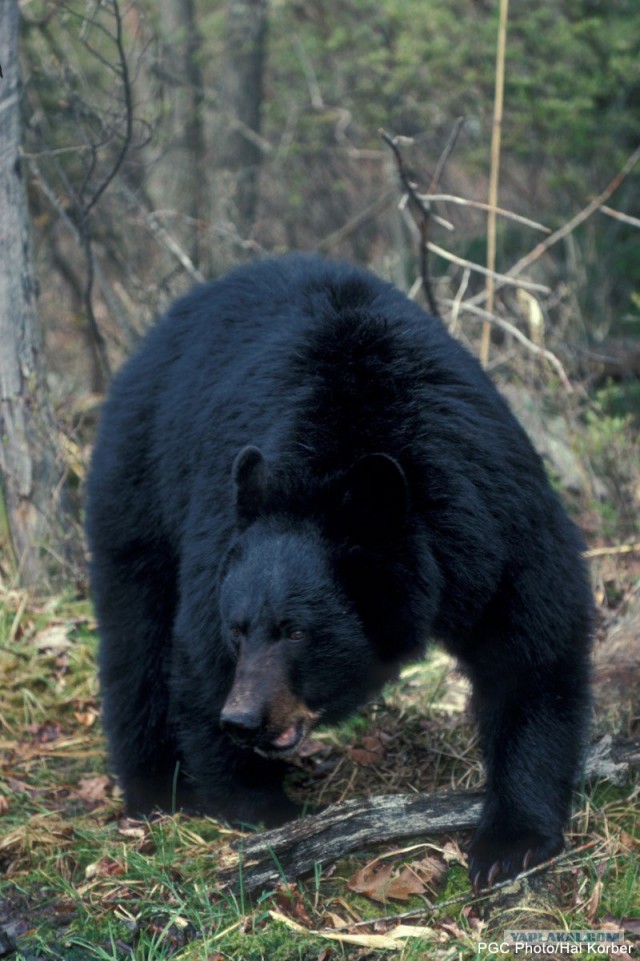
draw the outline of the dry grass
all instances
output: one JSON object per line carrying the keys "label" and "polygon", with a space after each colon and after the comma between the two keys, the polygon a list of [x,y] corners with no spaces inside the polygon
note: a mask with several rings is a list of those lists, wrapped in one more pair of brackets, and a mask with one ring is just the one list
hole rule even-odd
{"label": "dry grass", "polygon": [[[152,823],[123,820],[119,792],[107,773],[95,673],[95,627],[88,602],[59,598],[36,601],[18,593],[5,592],[0,599],[0,670],[5,681],[0,692],[0,861],[4,874],[0,887],[0,928],[17,946],[15,961],[83,961],[87,959],[157,961],[173,956],[181,961],[231,961],[397,957],[405,961],[426,958],[477,958],[477,941],[511,926],[601,927],[640,917],[638,787],[603,785],[585,795],[573,823],[572,844],[597,843],[589,851],[568,859],[531,883],[480,900],[470,897],[460,838],[412,844],[400,851],[364,852],[281,892],[267,892],[254,903],[220,889],[216,879],[217,852],[234,834],[215,821],[163,816]],[[407,668],[398,684],[342,729],[319,733],[291,775],[291,793],[312,805],[363,795],[478,786],[483,774],[468,705],[466,683],[446,656],[436,651],[428,662]],[[626,648],[617,631],[633,601],[636,572],[631,559],[597,559],[607,580],[618,570],[618,610],[603,606],[603,639],[614,636],[616,652]],[[412,878],[410,900],[382,905],[347,886],[380,853],[397,892]],[[364,927],[361,922],[409,909],[423,912],[410,923],[429,928],[389,949],[396,924],[389,919]],[[428,877],[433,858],[447,860],[447,870],[421,887],[416,879]],[[626,705],[627,731],[638,731],[638,704]]]}

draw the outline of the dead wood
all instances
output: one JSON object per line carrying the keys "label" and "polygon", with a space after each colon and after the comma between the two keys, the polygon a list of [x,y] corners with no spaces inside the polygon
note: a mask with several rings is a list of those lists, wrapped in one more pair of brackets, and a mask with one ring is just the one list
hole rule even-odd
{"label": "dead wood", "polygon": [[[218,877],[222,884],[239,887],[248,892],[267,889],[285,880],[290,882],[313,869],[314,865],[325,865],[355,850],[418,836],[442,834],[472,829],[479,821],[483,795],[479,792],[454,792],[430,794],[379,796],[336,803],[319,813],[262,833],[243,837],[221,852],[218,863]],[[590,747],[585,767],[585,779],[603,778],[617,784],[624,783],[632,766],[640,766],[640,739],[615,741],[607,735]]]}

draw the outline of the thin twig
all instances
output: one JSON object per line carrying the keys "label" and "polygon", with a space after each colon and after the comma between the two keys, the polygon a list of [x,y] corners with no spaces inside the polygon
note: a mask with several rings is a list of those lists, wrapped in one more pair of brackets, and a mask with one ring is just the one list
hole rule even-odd
{"label": "thin twig", "polygon": [[551,289],[544,285],[528,281],[523,281],[492,271],[487,268],[458,256],[431,242],[428,246],[431,251],[445,259],[465,268],[479,273],[485,276],[499,280],[506,285],[512,285],[526,290],[549,294]]}
{"label": "thin twig", "polygon": [[306,79],[311,105],[316,110],[320,110],[324,108],[324,102],[318,81],[312,64],[298,33],[293,33],[293,41]]}
{"label": "thin twig", "polygon": [[384,142],[389,146],[393,153],[402,187],[406,195],[420,231],[420,273],[424,290],[431,312],[436,316],[441,316],[431,287],[428,267],[428,238],[430,213],[429,204],[424,202],[418,192],[416,183],[410,179],[399,145],[398,137],[391,137],[386,131],[381,131],[381,136]]}
{"label": "thin twig", "polygon": [[[515,277],[537,260],[559,241],[567,236],[599,209],[620,186],[640,160],[640,144],[629,156],[625,163],[605,189],[587,205],[561,227],[540,243],[508,270],[504,276]],[[486,301],[486,290],[473,297],[467,304],[480,304]],[[502,282],[498,281],[496,287],[502,286]]]}
{"label": "thin twig", "polygon": [[620,555],[630,553],[640,553],[640,542],[614,546],[594,548],[585,551],[583,555],[588,558],[613,555]]}
{"label": "thin twig", "polygon": [[478,201],[466,199],[455,195],[445,194],[431,194],[427,196],[431,203],[442,202],[451,203],[489,212],[494,210],[497,215],[515,221],[531,228],[547,234],[551,233],[550,228],[530,219],[512,212],[500,207],[493,208],[490,204]]}
{"label": "thin twig", "polygon": [[458,327],[459,310],[468,286],[471,272],[470,267],[465,267],[458,289],[452,303],[451,315],[449,327],[450,331]]}
{"label": "thin twig", "polygon": [[365,223],[378,214],[392,202],[396,195],[396,188],[390,188],[371,204],[356,214],[345,224],[320,241],[316,246],[316,250],[321,251],[327,251],[339,243]]}
{"label": "thin twig", "polygon": [[[458,308],[466,311],[481,318],[486,322],[496,325],[510,334],[533,353],[543,357],[554,367],[567,393],[573,393],[573,388],[566,372],[558,357],[549,350],[536,344],[532,341],[515,326],[509,322],[477,306],[469,301],[463,301]],[[453,306],[453,301],[445,300],[446,305]]]}
{"label": "thin twig", "polygon": [[132,92],[127,58],[124,49],[123,41],[122,18],[119,5],[119,0],[113,0],[113,7],[116,24],[116,33],[114,39],[119,62],[123,92],[125,112],[125,133],[121,148],[111,169],[94,193],[91,199],[84,209],[83,213],[85,220],[93,208],[119,171],[125,159],[133,138],[133,111]]}
{"label": "thin twig", "polygon": [[[54,190],[46,180],[35,158],[35,154],[30,154],[28,161],[29,168],[33,176],[34,181],[57,214],[61,222],[67,229],[78,246],[83,250],[83,241],[77,225],[65,209],[63,205],[57,197]],[[94,268],[96,277],[105,300],[109,308],[116,318],[120,327],[125,330],[129,337],[130,329],[126,316],[102,271],[99,262],[94,262]]]}
{"label": "thin twig", "polygon": [[431,195],[439,185],[446,164],[455,147],[459,135],[464,124],[464,117],[458,117],[455,122],[447,142],[437,163],[436,168],[427,191],[427,195]]}
{"label": "thin twig", "polygon": [[[84,294],[84,301],[87,319],[105,375],[110,379],[111,369],[104,339],[100,330],[93,308],[93,288],[95,271],[93,252],[93,240],[89,224],[89,220],[91,212],[114,179],[122,166],[129,150],[133,137],[133,109],[132,94],[128,64],[123,42],[122,17],[118,0],[113,0],[113,8],[116,30],[114,36],[103,28],[104,32],[114,41],[119,63],[119,75],[122,85],[125,113],[125,132],[119,152],[109,171],[95,190],[88,202],[83,205],[79,213],[79,229],[82,239],[87,265],[87,276]],[[97,161],[97,145],[93,147],[93,166]],[[88,172],[84,182],[88,182],[90,173]]]}
{"label": "thin twig", "polygon": [[123,183],[121,189],[127,201],[143,218],[150,232],[160,245],[164,246],[172,255],[189,276],[197,282],[203,282],[205,278],[185,251],[160,221],[156,212],[150,211],[144,206],[137,195]]}
{"label": "thin twig", "polygon": [[613,209],[607,206],[600,207],[600,212],[612,218],[635,227],[640,228],[640,219]]}

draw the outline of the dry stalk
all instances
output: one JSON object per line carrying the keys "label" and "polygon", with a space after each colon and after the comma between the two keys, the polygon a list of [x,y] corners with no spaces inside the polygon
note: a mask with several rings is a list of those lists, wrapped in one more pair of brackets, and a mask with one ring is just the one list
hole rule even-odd
{"label": "dry stalk", "polygon": [[[508,14],[508,0],[500,0],[500,9],[496,66],[496,75],[491,150],[491,162],[489,196],[489,213],[487,225],[487,265],[488,271],[486,285],[487,309],[492,314],[494,310],[495,277],[493,275],[496,257],[496,211],[498,194],[501,136],[503,113],[506,37]],[[483,325],[480,352],[481,364],[486,367],[489,358],[490,338],[490,323],[486,320]]]}
{"label": "dry stalk", "polygon": [[629,543],[621,545],[600,547],[586,550],[583,555],[588,558],[607,556],[620,555],[630,553],[640,553],[640,542],[636,543]]}

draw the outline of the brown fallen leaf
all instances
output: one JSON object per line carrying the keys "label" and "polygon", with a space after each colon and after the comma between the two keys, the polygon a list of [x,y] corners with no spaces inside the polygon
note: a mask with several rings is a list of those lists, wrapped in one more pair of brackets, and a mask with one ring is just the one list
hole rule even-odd
{"label": "brown fallen leaf", "polygon": [[443,878],[447,871],[447,863],[441,856],[427,855],[419,861],[413,862],[408,866],[420,879],[425,887],[433,887]]}
{"label": "brown fallen leaf", "polygon": [[94,804],[107,799],[107,793],[112,781],[108,775],[99,775],[89,778],[84,778],[79,781],[76,795],[83,800]]}
{"label": "brown fallen leaf", "polygon": [[399,874],[392,878],[387,888],[387,897],[402,901],[407,901],[414,895],[419,895],[423,893],[425,888],[425,883],[411,867],[407,866],[401,870]]}
{"label": "brown fallen leaf", "polygon": [[312,921],[306,909],[302,895],[297,886],[296,884],[278,890],[276,894],[276,903],[281,913],[285,914],[306,926],[312,927]]}
{"label": "brown fallen leaf", "polygon": [[394,868],[394,864],[380,864],[379,858],[358,870],[347,883],[348,890],[362,894],[380,902],[384,902],[388,899],[386,891],[392,876]]}
{"label": "brown fallen leaf", "polygon": [[353,761],[362,766],[370,766],[374,764],[379,763],[381,759],[379,754],[360,748],[354,747],[348,749],[346,753]]}
{"label": "brown fallen leaf", "polygon": [[347,887],[354,892],[363,894],[378,902],[385,902],[391,899],[407,902],[412,896],[424,894],[426,889],[432,888],[446,872],[446,863],[439,857],[427,856],[421,860],[410,863],[394,874],[395,868],[394,863],[382,864],[380,858],[375,859],[357,871],[349,881]]}
{"label": "brown fallen leaf", "polygon": [[123,875],[126,869],[122,862],[108,857],[104,857],[99,861],[88,865],[85,869],[85,878],[88,880],[98,877],[117,877]]}
{"label": "brown fallen leaf", "polygon": [[365,766],[369,766],[384,761],[385,755],[384,746],[381,739],[376,735],[368,735],[363,737],[358,745],[347,749],[347,755],[358,764]]}
{"label": "brown fallen leaf", "polygon": [[39,724],[35,723],[26,726],[27,731],[33,735],[33,741],[38,744],[46,744],[58,740],[64,733],[61,721],[52,721]]}
{"label": "brown fallen leaf", "polygon": [[446,842],[442,848],[442,856],[447,863],[455,862],[465,865],[467,864],[467,856],[462,850],[460,846],[456,841],[451,840]]}
{"label": "brown fallen leaf", "polygon": [[148,833],[148,827],[146,823],[132,819],[126,818],[122,818],[118,823],[118,832],[121,836],[137,840],[143,840]]}
{"label": "brown fallen leaf", "polygon": [[86,711],[78,711],[74,712],[74,717],[79,724],[86,727],[92,727],[95,723],[98,717],[98,712],[94,710],[88,710]]}
{"label": "brown fallen leaf", "polygon": [[348,883],[348,888],[357,893],[361,893],[376,901],[384,903],[390,899],[406,901],[414,895],[424,893],[424,884],[414,872],[408,867],[403,868],[398,874],[394,875],[394,864],[388,864],[380,866],[368,865],[358,871]]}

